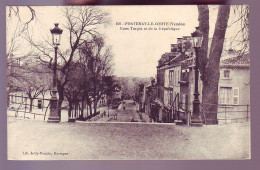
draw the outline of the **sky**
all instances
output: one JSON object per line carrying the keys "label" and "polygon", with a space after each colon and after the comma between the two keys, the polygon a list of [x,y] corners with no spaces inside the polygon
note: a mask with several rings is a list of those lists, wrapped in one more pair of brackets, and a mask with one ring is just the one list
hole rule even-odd
{"label": "sky", "polygon": [[[193,31],[198,24],[196,19],[197,11],[197,7],[195,6],[121,6],[107,8],[111,12],[112,21],[112,25],[108,27],[105,33],[107,36],[108,42],[112,44],[115,57],[115,71],[117,75],[124,76],[154,77],[156,74],[156,68],[159,58],[166,52],[170,52],[170,44],[176,43],[176,38],[189,35]],[[115,25],[116,22],[154,22],[154,24],[157,22],[180,22],[185,23],[185,26],[175,27],[181,29],[177,31],[172,31],[168,30],[164,31],[160,30],[142,30],[138,31],[134,30],[120,30],[120,26]],[[159,26],[150,26],[158,29]],[[166,28],[169,26],[161,26]],[[140,28],[144,29],[146,26]],[[126,25],[121,27],[127,27]],[[139,26],[132,26],[135,27]]]}
{"label": "sky", "polygon": [[[188,6],[100,6],[101,9],[109,12],[111,20],[110,24],[106,25],[98,30],[105,35],[105,44],[112,47],[114,66],[114,74],[118,76],[153,77],[156,75],[156,67],[161,56],[163,54],[170,51],[170,44],[176,43],[177,38],[184,36],[189,36],[194,31],[196,26],[198,26],[198,15],[197,6]],[[62,15],[61,11],[63,7],[49,6],[40,6],[34,7],[37,17],[37,22],[32,22],[30,31],[35,41],[41,41],[43,38],[48,40],[51,36],[50,29],[54,27],[54,23],[60,23],[59,27],[62,28],[66,21]],[[60,49],[66,49],[68,44],[67,37],[69,33],[65,28],[62,35]],[[213,28],[216,14],[215,7],[212,6],[210,22],[210,27]],[[30,17],[30,14],[28,10],[24,9],[25,10],[20,10],[24,20]],[[129,24],[138,22],[143,24],[148,22],[155,25],[150,26],[144,25],[126,25],[126,21]],[[160,24],[166,24],[181,23],[181,26],[163,25],[157,25]],[[158,30],[161,28],[168,28],[179,29],[177,30]],[[131,27],[140,29],[142,30],[131,30]],[[11,33],[12,27],[8,26]],[[144,30],[146,28],[153,29],[151,30]],[[211,33],[212,34],[214,29],[210,29]],[[120,22],[122,25],[115,25]],[[125,30],[127,28],[130,30]]]}

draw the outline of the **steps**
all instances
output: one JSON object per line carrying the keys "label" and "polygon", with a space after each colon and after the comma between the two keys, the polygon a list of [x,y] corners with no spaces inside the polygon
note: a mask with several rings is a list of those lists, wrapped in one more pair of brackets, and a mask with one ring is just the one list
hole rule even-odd
{"label": "steps", "polygon": [[183,125],[185,123],[181,120],[174,120],[174,123],[177,125]]}
{"label": "steps", "polygon": [[47,121],[49,123],[59,123],[60,121],[59,117],[49,117]]}
{"label": "steps", "polygon": [[200,127],[204,124],[203,123],[201,120],[193,119],[195,120],[191,120],[190,125],[191,126],[195,126]]}

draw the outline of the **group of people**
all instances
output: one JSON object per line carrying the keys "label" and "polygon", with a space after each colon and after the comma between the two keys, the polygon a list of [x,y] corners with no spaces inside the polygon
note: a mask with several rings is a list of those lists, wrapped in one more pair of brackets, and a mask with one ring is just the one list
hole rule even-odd
{"label": "group of people", "polygon": [[[118,120],[117,119],[118,112],[117,111],[112,115],[114,116],[114,120]],[[106,117],[106,111],[104,111],[101,116],[102,117]],[[108,119],[110,116],[108,112],[108,114]]]}
{"label": "group of people", "polygon": [[[106,117],[106,115],[109,119],[110,116],[113,116],[115,121],[116,119],[117,121],[118,115],[118,111],[121,110],[126,110],[126,103],[124,101],[122,102],[121,103],[117,109],[114,114],[110,115],[108,111],[108,115],[105,109],[101,115],[101,117]],[[136,105],[136,110],[139,114],[140,118],[142,118],[142,114],[143,113],[139,112],[139,105],[134,102],[131,104]]]}

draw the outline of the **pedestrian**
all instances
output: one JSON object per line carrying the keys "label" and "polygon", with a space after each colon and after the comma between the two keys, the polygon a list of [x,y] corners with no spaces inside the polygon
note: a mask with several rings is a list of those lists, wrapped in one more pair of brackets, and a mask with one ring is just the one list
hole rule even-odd
{"label": "pedestrian", "polygon": [[142,113],[140,111],[139,114],[140,120],[144,119],[143,118]]}
{"label": "pedestrian", "polygon": [[117,120],[117,116],[118,112],[115,112],[114,116],[114,120]]}

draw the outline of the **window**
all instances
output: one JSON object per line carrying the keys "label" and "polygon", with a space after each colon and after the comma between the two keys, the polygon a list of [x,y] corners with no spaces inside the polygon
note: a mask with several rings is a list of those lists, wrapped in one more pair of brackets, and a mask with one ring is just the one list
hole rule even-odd
{"label": "window", "polygon": [[169,106],[170,102],[170,92],[168,90],[168,98],[167,103]]}
{"label": "window", "polygon": [[224,70],[224,76],[223,77],[227,79],[231,78],[230,71],[231,70]]}
{"label": "window", "polygon": [[38,100],[38,109],[41,109],[42,107],[42,100]]}
{"label": "window", "polygon": [[174,92],[170,91],[170,98],[169,105],[172,105],[173,99],[173,93]]}
{"label": "window", "polygon": [[164,103],[167,103],[167,93],[164,89]]}
{"label": "window", "polygon": [[183,81],[188,81],[189,79],[189,69],[185,69],[181,71],[180,80]]}
{"label": "window", "polygon": [[171,70],[169,73],[169,85],[173,85],[173,82],[174,78],[173,80],[174,76],[174,70]]}
{"label": "window", "polygon": [[176,71],[175,81],[175,85],[178,86],[179,85],[180,77],[180,70]]}
{"label": "window", "polygon": [[167,71],[165,71],[165,75],[163,76],[165,76],[164,80],[165,78],[164,85],[164,86],[168,86],[168,84],[166,83],[170,82],[168,80],[169,76],[168,78],[169,74],[169,72]]}
{"label": "window", "polygon": [[171,104],[170,103],[170,99],[171,101],[170,96],[170,91],[166,90],[168,91],[165,91],[165,99],[164,103],[167,105]]}
{"label": "window", "polygon": [[231,101],[232,93],[232,87],[220,87],[219,98],[219,103],[222,104],[232,104],[232,99]]}
{"label": "window", "polygon": [[234,87],[233,94],[233,104],[237,105],[238,103],[239,105],[239,88],[238,87]]}
{"label": "window", "polygon": [[219,96],[219,104],[235,104],[235,105],[239,104],[239,88],[237,87],[231,88],[233,87],[220,87]]}

